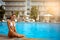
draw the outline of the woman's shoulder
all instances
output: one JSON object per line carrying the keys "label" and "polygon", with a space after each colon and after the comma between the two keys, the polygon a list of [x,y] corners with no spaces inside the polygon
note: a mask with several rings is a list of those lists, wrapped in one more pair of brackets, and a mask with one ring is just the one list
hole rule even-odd
{"label": "woman's shoulder", "polygon": [[7,21],[8,22],[10,22],[9,18]]}

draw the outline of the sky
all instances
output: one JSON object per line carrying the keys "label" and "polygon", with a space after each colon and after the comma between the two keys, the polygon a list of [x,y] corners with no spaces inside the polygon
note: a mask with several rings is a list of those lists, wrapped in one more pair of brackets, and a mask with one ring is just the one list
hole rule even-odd
{"label": "sky", "polygon": [[0,0],[0,5],[4,4],[5,3],[1,1],[3,0]]}

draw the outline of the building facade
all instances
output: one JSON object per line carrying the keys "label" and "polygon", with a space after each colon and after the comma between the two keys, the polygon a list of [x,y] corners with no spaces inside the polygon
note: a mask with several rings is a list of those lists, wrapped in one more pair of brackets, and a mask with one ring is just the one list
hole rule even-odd
{"label": "building facade", "polygon": [[[39,12],[39,16],[44,16],[44,14],[50,14],[54,16],[59,16],[60,14],[60,10],[59,12],[60,8],[60,4],[59,6],[60,2],[59,0],[3,0],[3,2],[5,2],[5,3],[4,7],[5,5],[6,14],[4,15],[11,15],[12,10],[14,12],[19,11],[19,14],[20,16],[24,14],[26,17],[26,19],[29,19],[30,9],[31,11],[32,6],[37,6],[39,11],[38,14]],[[39,19],[39,18],[38,17],[38,19]]]}

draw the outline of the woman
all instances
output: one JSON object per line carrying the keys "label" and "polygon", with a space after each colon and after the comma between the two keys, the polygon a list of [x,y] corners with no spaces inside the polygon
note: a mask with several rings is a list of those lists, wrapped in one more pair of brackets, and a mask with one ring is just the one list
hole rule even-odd
{"label": "woman", "polygon": [[7,20],[9,30],[8,37],[12,38],[16,37],[19,38],[23,38],[24,36],[16,33],[15,24],[15,20],[14,22],[15,18],[15,15],[12,15],[8,21]]}

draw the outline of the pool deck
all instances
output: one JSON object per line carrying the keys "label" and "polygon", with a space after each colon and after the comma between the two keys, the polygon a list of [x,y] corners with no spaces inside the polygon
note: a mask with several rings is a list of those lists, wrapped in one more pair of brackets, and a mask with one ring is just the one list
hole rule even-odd
{"label": "pool deck", "polygon": [[0,37],[0,40],[42,40],[40,39],[35,39],[31,38],[33,39],[23,38],[12,38]]}
{"label": "pool deck", "polygon": [[1,36],[0,34],[0,40],[41,40],[43,39],[38,39],[30,38],[32,39],[28,38],[9,38],[6,36]]}

